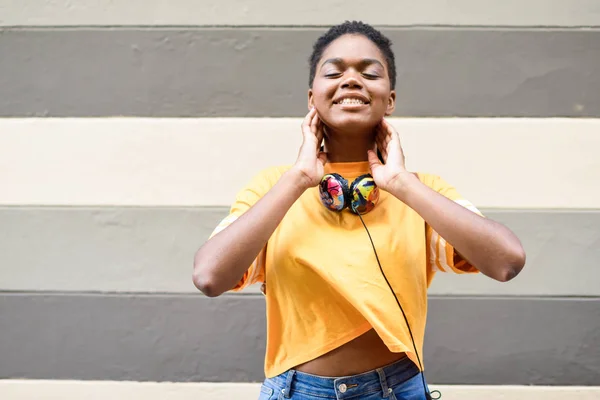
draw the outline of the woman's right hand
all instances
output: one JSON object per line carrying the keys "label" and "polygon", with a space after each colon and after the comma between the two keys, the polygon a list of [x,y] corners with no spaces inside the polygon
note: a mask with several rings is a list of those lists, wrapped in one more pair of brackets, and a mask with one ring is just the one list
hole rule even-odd
{"label": "woman's right hand", "polygon": [[319,117],[315,108],[313,107],[306,116],[302,124],[302,129],[303,141],[298,154],[297,160],[292,168],[298,172],[306,188],[317,186],[324,175],[324,166],[327,162],[327,157],[326,153],[319,150],[324,136],[323,123]]}

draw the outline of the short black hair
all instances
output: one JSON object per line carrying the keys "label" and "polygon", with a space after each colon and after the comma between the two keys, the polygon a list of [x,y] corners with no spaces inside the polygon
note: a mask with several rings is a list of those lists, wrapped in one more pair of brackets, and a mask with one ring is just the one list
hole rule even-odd
{"label": "short black hair", "polygon": [[382,53],[386,61],[389,75],[391,89],[395,89],[396,79],[396,67],[394,54],[391,47],[392,45],[391,41],[379,31],[370,25],[359,21],[346,21],[343,23],[332,27],[325,33],[317,39],[313,46],[313,51],[309,60],[310,67],[309,80],[309,87],[312,87],[316,71],[317,65],[325,50],[333,41],[342,36],[348,34],[362,35],[374,43]]}

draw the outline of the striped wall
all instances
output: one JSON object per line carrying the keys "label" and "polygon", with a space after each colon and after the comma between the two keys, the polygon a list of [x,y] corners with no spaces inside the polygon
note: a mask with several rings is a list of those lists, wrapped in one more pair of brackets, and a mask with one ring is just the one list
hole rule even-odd
{"label": "striped wall", "polygon": [[[488,216],[508,225],[521,237],[528,256],[526,269],[514,280],[503,285],[481,276],[437,276],[430,290],[430,311],[425,349],[429,382],[444,388],[445,398],[597,398],[600,377],[600,156],[600,4],[597,0],[491,0],[423,1],[387,0],[367,8],[355,0],[325,2],[146,0],[20,1],[0,0],[0,361],[0,397],[9,399],[87,397],[109,393],[115,398],[150,398],[148,393],[169,398],[255,398],[262,371],[265,331],[264,300],[255,288],[213,299],[204,298],[191,284],[192,256],[226,212],[236,191],[261,167],[293,162],[300,142],[299,122],[306,111],[307,61],[313,41],[331,24],[357,18],[376,25],[393,40],[398,65],[398,108],[391,121],[401,134],[409,168],[443,175]],[[148,381],[174,383],[150,387]]]}

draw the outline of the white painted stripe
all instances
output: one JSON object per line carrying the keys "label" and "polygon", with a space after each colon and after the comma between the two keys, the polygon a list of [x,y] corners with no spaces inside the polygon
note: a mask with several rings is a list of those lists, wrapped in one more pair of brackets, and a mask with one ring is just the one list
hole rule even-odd
{"label": "white painted stripe", "polygon": [[[226,118],[180,119],[127,118],[33,119],[0,119],[0,205],[89,205],[190,206],[231,205],[236,192],[259,170],[271,165],[294,163],[301,140],[299,118]],[[600,173],[600,119],[451,119],[390,119],[400,133],[409,169],[438,174],[457,188],[460,193],[478,207],[547,208],[600,208]]]}
{"label": "white painted stripe", "polygon": [[[203,400],[226,399],[258,399],[260,388],[260,383],[201,383],[141,382],[91,381],[78,381],[62,380],[58,381],[30,380],[0,380],[0,390],[3,400],[19,400],[26,399],[47,400],[72,400],[85,398],[87,400],[143,400]],[[600,387],[562,386],[476,386],[430,385],[431,390],[440,390],[444,399],[479,400],[483,398],[490,400],[561,400],[577,398],[579,400],[597,400],[600,395]]]}
{"label": "white painted stripe", "polygon": [[70,0],[44,1],[34,0],[0,1],[0,24],[7,26],[14,25],[64,25],[68,26],[85,25],[329,25],[352,19],[367,21],[372,24],[399,25],[425,24],[430,25],[539,26],[579,26],[600,25],[600,9],[597,0],[529,0],[525,2],[517,0],[427,0],[417,2],[406,0],[388,0],[378,3],[378,7],[363,7],[360,0],[345,0],[343,16],[339,13],[340,1],[324,2],[317,0],[287,2],[276,0],[205,0],[200,2],[192,0],[81,0],[75,2]]}

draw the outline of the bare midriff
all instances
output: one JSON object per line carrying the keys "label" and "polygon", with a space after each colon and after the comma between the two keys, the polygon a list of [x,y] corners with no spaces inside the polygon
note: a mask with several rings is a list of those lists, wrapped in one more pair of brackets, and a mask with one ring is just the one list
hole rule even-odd
{"label": "bare midriff", "polygon": [[314,375],[330,377],[337,377],[355,375],[388,365],[405,357],[406,353],[395,353],[390,351],[375,331],[371,329],[363,335],[317,358],[297,366],[294,369],[298,371]]}

